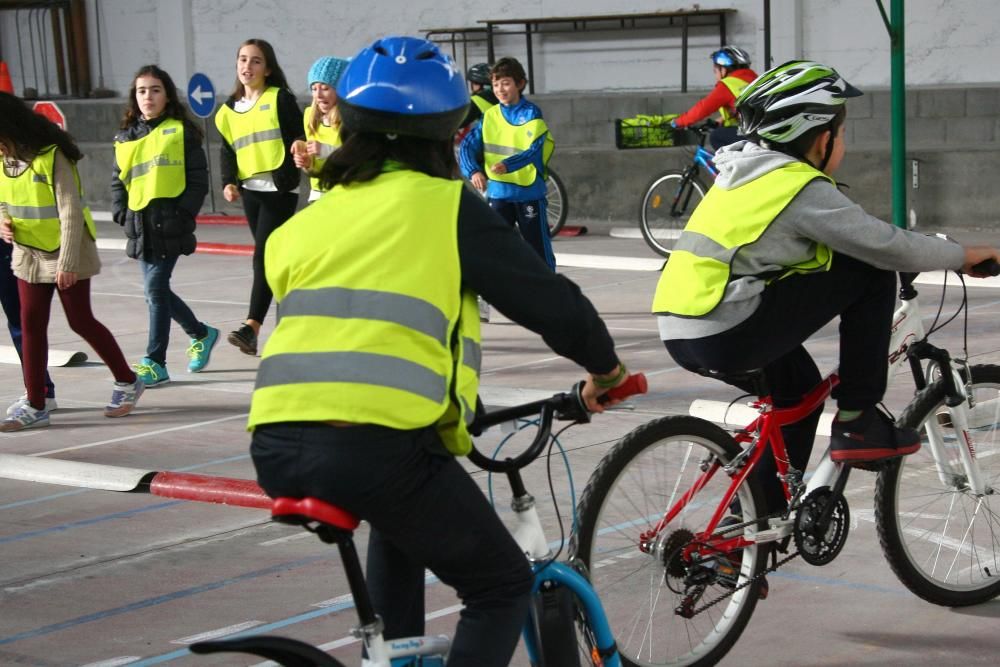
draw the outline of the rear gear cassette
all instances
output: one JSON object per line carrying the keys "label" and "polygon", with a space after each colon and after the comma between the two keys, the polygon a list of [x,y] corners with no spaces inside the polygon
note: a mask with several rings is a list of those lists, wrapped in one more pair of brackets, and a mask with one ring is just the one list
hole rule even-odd
{"label": "rear gear cassette", "polygon": [[[850,521],[848,504],[841,494],[834,501],[832,492],[827,486],[815,490],[806,497],[796,513],[794,529],[794,542],[801,556],[807,563],[817,566],[826,565],[838,555],[846,542]],[[830,502],[835,502],[828,522],[824,526],[817,525]]]}

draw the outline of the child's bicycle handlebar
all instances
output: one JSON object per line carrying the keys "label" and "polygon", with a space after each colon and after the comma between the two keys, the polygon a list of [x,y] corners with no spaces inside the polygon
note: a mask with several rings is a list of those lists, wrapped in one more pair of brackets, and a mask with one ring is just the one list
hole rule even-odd
{"label": "child's bicycle handlebar", "polygon": [[[512,459],[498,460],[487,457],[473,447],[468,457],[478,467],[493,473],[507,473],[526,467],[541,454],[549,440],[553,419],[580,422],[590,422],[590,414],[581,396],[583,384],[581,380],[570,392],[560,393],[546,399],[512,407],[500,409],[478,416],[471,426],[469,431],[474,435],[479,435],[488,427],[519,419],[538,418],[538,428],[533,441],[527,449]],[[606,393],[607,400],[622,400],[630,396],[647,392],[648,384],[644,374],[636,373],[628,377],[623,384],[613,388]]]}

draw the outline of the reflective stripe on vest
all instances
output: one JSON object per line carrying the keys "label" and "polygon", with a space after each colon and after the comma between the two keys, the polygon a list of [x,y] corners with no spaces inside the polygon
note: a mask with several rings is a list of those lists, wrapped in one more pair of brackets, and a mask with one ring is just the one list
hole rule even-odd
{"label": "reflective stripe on vest", "polygon": [[[56,146],[49,146],[42,150],[19,176],[9,177],[0,168],[0,201],[7,202],[7,209],[13,223],[14,240],[17,244],[52,253],[61,246],[61,228],[54,186],[54,170]],[[89,208],[84,205],[83,212],[86,228],[91,237],[96,239],[96,229]],[[76,165],[71,162],[71,166],[82,203],[83,193]]]}
{"label": "reflective stripe on vest", "polygon": [[[734,100],[738,98],[743,91],[750,83],[734,76],[729,76],[721,79],[721,81],[728,89],[732,93]],[[724,106],[719,109],[723,126],[734,126],[738,124],[738,119],[729,106]]]}
{"label": "reflective stripe on vest", "polygon": [[[315,132],[310,129],[313,107],[310,105],[305,108],[303,122],[306,139],[317,141],[322,144],[335,148],[341,145],[340,129],[324,125],[322,121],[318,122]],[[327,160],[315,155],[311,171],[318,174]],[[326,191],[320,185],[318,176],[310,176],[310,183],[312,190],[320,192]]]}
{"label": "reflective stripe on vest", "polygon": [[252,108],[242,113],[237,112],[227,104],[223,104],[215,115],[215,124],[222,137],[228,142],[236,153],[238,178],[243,181],[255,174],[273,171],[282,165],[285,157],[285,150],[279,123],[277,104],[279,87],[269,87],[260,96]]}
{"label": "reflective stripe on vest", "polygon": [[484,154],[486,173],[489,179],[513,184],[524,187],[532,185],[538,177],[537,170],[533,164],[529,164],[515,171],[497,175],[491,168],[506,158],[523,152],[529,149],[534,141],[544,134],[545,138],[542,157],[543,165],[547,165],[554,149],[554,141],[543,119],[539,118],[520,125],[512,125],[502,114],[501,105],[497,104],[488,109],[484,114],[482,127]]}
{"label": "reflective stripe on vest", "polygon": [[[758,240],[774,220],[808,183],[820,178],[832,181],[825,174],[802,162],[793,162],[733,189],[724,189],[716,185],[711,188],[694,212],[672,251],[658,283],[651,312],[688,317],[701,317],[711,312],[722,300],[731,277],[732,262],[739,250]],[[779,279],[797,273],[829,270],[833,254],[826,245],[816,244],[813,256],[786,269]]]}
{"label": "reflective stripe on vest", "polygon": [[133,211],[140,211],[146,208],[150,201],[157,198],[175,198],[184,191],[186,184],[184,156],[184,127],[182,121],[170,118],[160,123],[146,135],[136,140],[115,143],[115,157],[119,170],[119,177],[128,192],[128,208]]}
{"label": "reflective stripe on vest", "polygon": [[338,421],[380,425],[406,430],[435,425],[448,449],[455,454],[467,454],[472,443],[466,427],[474,417],[481,352],[477,301],[471,292],[462,289],[457,239],[457,216],[462,183],[403,170],[386,172],[369,182],[336,187],[286,222],[269,237],[265,252],[265,271],[278,303],[278,323],[264,347],[251,407],[249,426],[290,421]]}

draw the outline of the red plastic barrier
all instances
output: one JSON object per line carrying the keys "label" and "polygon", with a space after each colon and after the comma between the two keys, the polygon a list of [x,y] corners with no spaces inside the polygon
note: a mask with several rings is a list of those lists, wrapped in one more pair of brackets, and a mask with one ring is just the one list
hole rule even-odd
{"label": "red plastic barrier", "polygon": [[271,510],[272,500],[253,480],[229,478],[214,476],[172,472],[158,472],[150,482],[150,493],[163,497]]}
{"label": "red plastic barrier", "polygon": [[565,226],[557,232],[557,236],[580,236],[588,233],[588,228],[585,226]]}
{"label": "red plastic barrier", "polygon": [[253,256],[254,245],[234,244],[218,243],[198,242],[196,248],[196,252],[200,253],[245,256]]}
{"label": "red plastic barrier", "polygon": [[205,214],[196,216],[197,224],[222,225],[235,225],[244,226],[248,224],[245,216],[236,216],[209,214]]}

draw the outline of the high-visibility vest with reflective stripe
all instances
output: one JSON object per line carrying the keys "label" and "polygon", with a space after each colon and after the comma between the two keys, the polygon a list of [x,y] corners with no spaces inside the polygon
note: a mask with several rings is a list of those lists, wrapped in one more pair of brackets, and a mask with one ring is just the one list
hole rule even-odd
{"label": "high-visibility vest with reflective stripe", "polygon": [[[721,81],[729,90],[733,94],[734,99],[738,98],[743,91],[750,83],[735,76],[728,76],[721,79]],[[734,126],[738,124],[738,118],[727,105],[719,108],[723,126]]]}
{"label": "high-visibility vest with reflective stripe", "polygon": [[249,427],[278,422],[307,421],[377,424],[405,431],[435,424],[450,452],[466,455],[472,443],[466,428],[474,416],[481,352],[476,296],[462,287],[457,235],[457,218],[462,183],[402,170],[385,172],[369,182],[336,187],[294,216],[269,237],[265,252],[265,272],[278,304],[278,323],[264,347],[251,405]]}
{"label": "high-visibility vest with reflective stripe", "polygon": [[[9,178],[0,168],[0,201],[6,202],[8,213],[13,223],[14,240],[17,244],[49,252],[57,251],[61,242],[61,229],[55,193],[54,178],[54,166],[57,147],[53,145],[43,149],[19,176]],[[91,237],[96,239],[96,230],[90,210],[84,205],[83,212],[86,228]],[[83,191],[76,165],[71,163],[72,169],[82,203]]]}
{"label": "high-visibility vest with reflective stripe", "polygon": [[119,177],[128,192],[128,208],[133,211],[140,211],[146,208],[150,201],[157,198],[175,198],[185,190],[186,178],[184,155],[184,122],[170,117],[139,139],[115,143],[115,156],[119,171]]}
{"label": "high-visibility vest with reflective stripe", "polygon": [[554,141],[543,119],[537,118],[521,125],[514,125],[508,122],[502,113],[501,105],[497,104],[484,111],[482,130],[486,173],[489,179],[513,184],[524,187],[533,185],[538,175],[534,164],[529,164],[515,171],[502,174],[497,174],[492,171],[492,166],[515,154],[521,153],[529,149],[534,141],[544,134],[545,138],[542,157],[546,166],[554,150]]}
{"label": "high-visibility vest with reflective stripe", "polygon": [[[715,184],[695,210],[673,249],[659,280],[652,305],[652,313],[690,317],[701,317],[711,312],[722,300],[730,280],[733,259],[742,248],[758,240],[774,220],[808,183],[817,179],[832,180],[820,171],[802,162],[793,162],[735,188],[724,189]],[[787,268],[773,278],[780,279],[793,274],[829,270],[833,254],[825,244],[816,243],[811,256]]]}
{"label": "high-visibility vest with reflective stripe", "polygon": [[223,104],[215,115],[215,124],[222,137],[231,145],[236,154],[238,176],[239,180],[245,180],[255,174],[273,171],[282,165],[285,157],[285,149],[280,128],[277,105],[279,87],[269,87],[260,96],[252,108],[242,113],[237,112],[227,104]]}
{"label": "high-visibility vest with reflective stripe", "polygon": [[[317,125],[315,133],[310,128],[313,110],[311,105],[305,108],[303,121],[306,139],[317,141],[328,146],[337,147],[341,146],[341,141],[339,128],[324,125],[321,120]],[[325,163],[326,159],[315,155],[311,172],[318,173]],[[319,184],[319,178],[313,175],[310,179],[311,189],[318,191],[323,191]]]}

